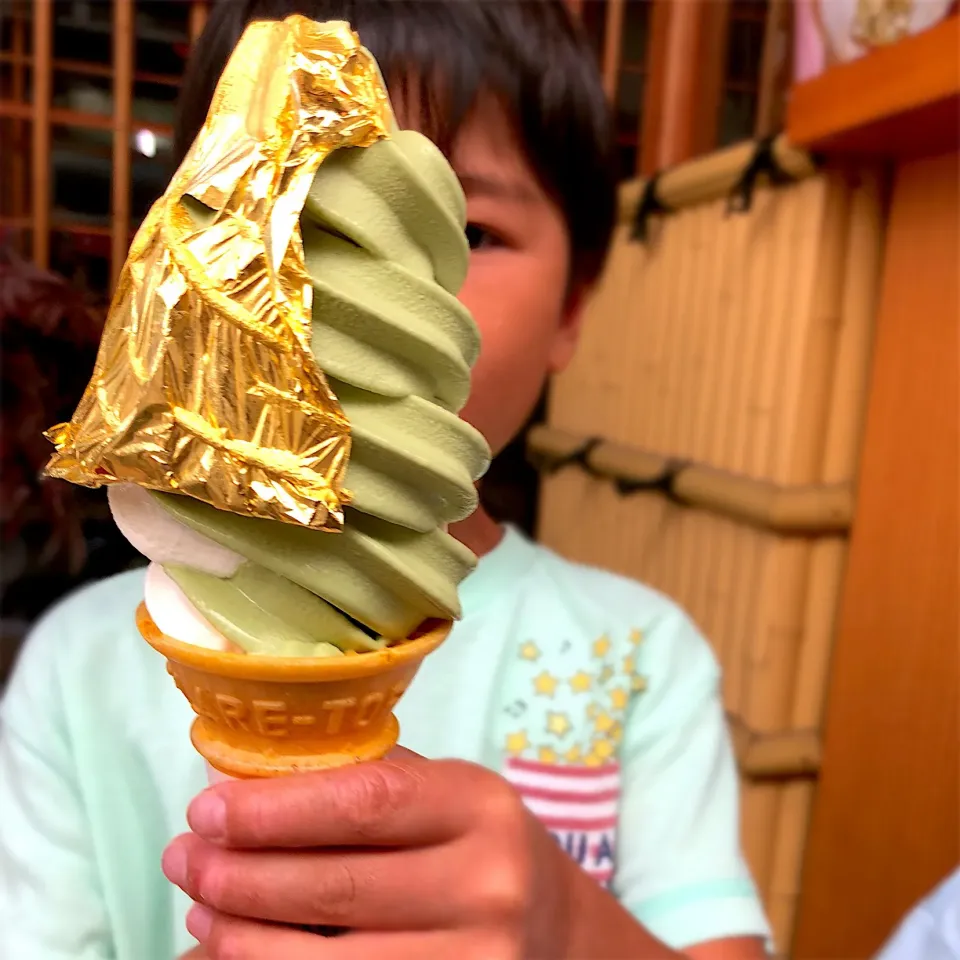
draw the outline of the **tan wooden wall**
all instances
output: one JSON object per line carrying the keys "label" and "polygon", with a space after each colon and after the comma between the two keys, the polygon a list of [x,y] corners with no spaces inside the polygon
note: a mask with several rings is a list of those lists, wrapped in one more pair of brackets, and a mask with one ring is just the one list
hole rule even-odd
{"label": "tan wooden wall", "polygon": [[[744,773],[742,819],[745,848],[783,950],[790,940],[797,897],[835,617],[846,551],[843,520],[785,531],[772,512],[767,530],[763,505],[798,494],[844,493],[851,503],[860,443],[881,244],[881,184],[872,173],[821,173],[782,188],[760,187],[749,213],[729,213],[726,196],[744,151],[694,162],[661,184],[681,208],[655,224],[647,244],[631,240],[630,216],[639,187],[624,188],[624,213],[607,273],[588,311],[582,346],[572,367],[553,384],[547,424],[530,441],[541,455],[573,438],[601,438],[616,456],[590,455],[589,463],[628,461],[633,450],[672,457],[737,476],[759,505],[750,524],[738,512],[678,503],[656,492],[620,493],[612,481],[573,464],[544,477],[539,536],[564,555],[641,579],[671,595],[691,612],[710,640],[725,670],[724,695]],[[744,762],[748,746],[761,742],[780,754],[771,765]]]}

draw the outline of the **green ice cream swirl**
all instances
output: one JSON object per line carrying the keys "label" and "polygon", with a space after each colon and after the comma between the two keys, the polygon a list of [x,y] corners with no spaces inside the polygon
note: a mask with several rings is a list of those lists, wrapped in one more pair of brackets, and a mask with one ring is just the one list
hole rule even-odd
{"label": "green ice cream swirl", "polygon": [[455,299],[467,271],[469,252],[465,237],[465,200],[458,180],[438,149],[418,132],[402,131],[365,149],[340,149],[320,166],[301,217],[306,265],[314,286],[312,349],[350,423],[353,445],[345,484],[354,497],[341,534],[331,534],[284,523],[229,514],[183,496],[155,495],[175,518],[246,558],[233,578],[221,578],[184,566],[166,565],[166,570],[215,629],[252,654],[319,655],[372,648],[408,636],[425,619],[458,617],[457,587],[476,562],[472,553],[446,533],[446,525],[467,517],[476,507],[475,481],[488,465],[489,451],[481,435],[457,416],[469,392],[471,366],[479,351],[479,333],[468,311]]}

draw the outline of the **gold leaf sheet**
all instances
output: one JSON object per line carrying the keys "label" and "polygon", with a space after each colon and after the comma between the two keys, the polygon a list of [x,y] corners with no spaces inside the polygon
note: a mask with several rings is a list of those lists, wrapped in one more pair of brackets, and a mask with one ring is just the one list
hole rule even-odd
{"label": "gold leaf sheet", "polygon": [[310,350],[312,289],[304,264],[299,215],[320,162],[336,148],[367,146],[389,133],[393,122],[378,66],[346,23],[319,24],[296,14],[283,21],[249,24],[223,73],[202,130],[163,197],[154,205],[134,239],[111,305],[92,379],[70,423],[56,426],[47,434],[57,447],[46,473],[91,487],[122,480],[157,490],[185,494],[226,510],[332,530],[340,529],[349,495],[341,487],[350,451],[350,427]]}

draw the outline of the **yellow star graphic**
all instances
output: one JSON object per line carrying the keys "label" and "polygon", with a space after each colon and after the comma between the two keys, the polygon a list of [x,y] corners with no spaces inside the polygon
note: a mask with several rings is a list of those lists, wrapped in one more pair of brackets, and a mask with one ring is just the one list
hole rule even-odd
{"label": "yellow star graphic", "polygon": [[535,661],[539,659],[542,654],[536,644],[531,641],[528,641],[521,646],[519,656],[523,659],[530,661]]}
{"label": "yellow star graphic", "polygon": [[608,714],[602,711],[596,718],[594,722],[594,728],[597,733],[608,733],[615,725],[616,721]]}
{"label": "yellow star graphic", "polygon": [[629,699],[629,692],[623,688],[614,688],[611,692],[611,702],[614,709],[623,711],[627,707]]}
{"label": "yellow star graphic", "polygon": [[591,767],[600,766],[603,761],[601,757],[594,752],[592,752],[583,757],[583,762],[586,766]]}
{"label": "yellow star graphic", "polygon": [[647,682],[646,678],[638,674],[633,676],[631,683],[631,687],[634,692],[644,692],[647,688]]}
{"label": "yellow star graphic", "polygon": [[615,749],[612,743],[608,740],[598,740],[594,742],[592,753],[602,760],[608,759],[614,754]]}
{"label": "yellow star graphic", "polygon": [[505,746],[507,752],[516,756],[522,753],[529,745],[526,731],[521,730],[507,735]]}
{"label": "yellow star graphic", "polygon": [[598,681],[600,684],[604,684],[612,678],[614,672],[612,667],[608,664],[603,666],[598,676]]}
{"label": "yellow star graphic", "polygon": [[572,690],[576,693],[586,692],[590,689],[592,682],[591,676],[580,669],[569,681]]}
{"label": "yellow star graphic", "polygon": [[573,745],[564,755],[564,759],[569,763],[573,764],[578,763],[581,759],[581,747],[578,745]]}
{"label": "yellow star graphic", "polygon": [[593,656],[596,658],[603,658],[609,651],[611,647],[611,643],[608,636],[605,634],[595,641],[593,645]]}
{"label": "yellow star graphic", "polygon": [[614,743],[619,743],[622,739],[623,730],[622,726],[618,722],[611,730],[609,734]]}
{"label": "yellow star graphic", "polygon": [[623,661],[623,672],[629,675],[634,673],[636,668],[634,657],[627,655]]}
{"label": "yellow star graphic", "polygon": [[637,629],[633,629],[630,634],[629,641],[633,646],[638,646],[643,640],[643,635],[641,631]]}
{"label": "yellow star graphic", "polygon": [[553,697],[559,682],[558,679],[545,670],[535,677],[533,682],[536,694],[549,697]]}
{"label": "yellow star graphic", "polygon": [[557,762],[558,758],[557,754],[553,748],[547,747],[541,747],[538,752],[539,761],[546,764],[554,764]]}
{"label": "yellow star graphic", "polygon": [[548,712],[547,719],[547,731],[560,737],[565,736],[570,730],[572,726],[566,714],[564,713]]}

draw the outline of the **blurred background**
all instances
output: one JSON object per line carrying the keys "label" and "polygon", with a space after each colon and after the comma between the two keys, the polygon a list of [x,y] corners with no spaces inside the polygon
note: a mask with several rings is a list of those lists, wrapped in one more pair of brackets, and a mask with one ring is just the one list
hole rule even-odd
{"label": "blurred background", "polygon": [[[4,0],[0,46],[0,126],[3,148],[0,176],[0,257],[4,353],[2,513],[4,544],[1,589],[3,640],[0,679],[9,668],[19,639],[42,610],[70,588],[141,562],[112,526],[102,491],[86,493],[60,483],[40,483],[36,477],[50,450],[40,431],[70,415],[89,375],[111,288],[138,225],[171,176],[172,129],[180,78],[193,41],[202,29],[208,10],[205,0]],[[692,24],[699,68],[688,98],[696,113],[687,119],[685,154],[694,155],[780,129],[790,58],[791,10],[782,0],[737,0],[703,5],[704,23]],[[678,62],[668,54],[667,4],[601,0],[577,5],[615,109],[620,168],[624,181],[657,167],[663,96]],[[533,532],[539,486],[521,440],[501,458],[487,483],[486,496],[497,512]]]}
{"label": "blurred background", "polygon": [[[959,31],[954,0],[568,0],[592,45],[615,118],[621,190],[617,235],[608,270],[589,308],[584,345],[573,367],[552,385],[527,432],[496,461],[482,492],[491,509],[564,554],[641,578],[677,598],[700,621],[724,667],[724,692],[744,785],[744,842],[785,956],[806,960],[868,956],[906,908],[960,860],[957,734],[960,554],[958,208]],[[183,66],[208,14],[207,0],[0,0],[0,536],[0,686],[31,623],[68,590],[142,562],[111,522],[104,495],[38,477],[51,449],[41,431],[70,416],[89,376],[111,292],[134,231],[171,176],[172,125]]]}

